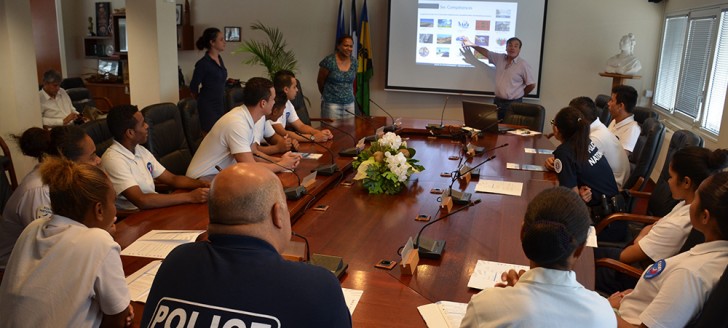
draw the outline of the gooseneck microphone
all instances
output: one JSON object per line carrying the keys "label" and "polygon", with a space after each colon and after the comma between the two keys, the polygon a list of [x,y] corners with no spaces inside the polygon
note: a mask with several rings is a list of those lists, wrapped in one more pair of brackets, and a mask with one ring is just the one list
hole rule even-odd
{"label": "gooseneck microphone", "polygon": [[369,99],[369,101],[380,109],[387,114],[392,121],[392,125],[388,126],[386,126],[385,125],[384,132],[393,132],[397,130],[397,126],[396,126],[394,117],[387,111],[386,110],[371,99]]}
{"label": "gooseneck microphone", "polygon": [[445,102],[442,110],[441,113],[440,127],[441,129],[444,125],[444,112],[449,99],[449,95],[447,96],[446,97]]}
{"label": "gooseneck microphone", "polygon": [[[320,147],[324,148],[330,153],[331,157],[331,164],[325,165],[321,165],[313,170],[317,171],[319,175],[327,176],[332,175],[339,170],[338,166],[335,163],[334,154],[332,150],[328,147],[316,141],[312,140],[311,142]],[[304,135],[297,131],[293,130],[294,133],[304,138],[306,138]]]}
{"label": "gooseneck microphone", "polygon": [[481,199],[477,199],[461,207],[426,224],[419,231],[415,240],[414,247],[418,252],[420,258],[426,258],[439,259],[442,255],[445,245],[445,240],[430,240],[422,237],[423,242],[421,245],[420,242],[421,234],[425,228],[454,214],[480,203]]}
{"label": "gooseneck microphone", "polygon": [[284,192],[288,200],[297,200],[304,196],[307,192],[305,187],[301,185],[301,178],[294,172],[292,168],[288,168],[279,164],[279,163],[273,161],[265,157],[258,155],[260,154],[253,153],[254,157],[261,159],[267,162],[282,168],[287,172],[292,173],[297,179],[297,186],[284,188]]}
{"label": "gooseneck microphone", "polygon": [[354,147],[345,149],[339,152],[339,156],[346,157],[357,157],[360,151],[356,146],[357,145],[357,141],[353,135],[344,130],[324,121],[321,121],[322,124],[326,126],[334,129],[343,133],[349,137],[353,140],[355,146]]}

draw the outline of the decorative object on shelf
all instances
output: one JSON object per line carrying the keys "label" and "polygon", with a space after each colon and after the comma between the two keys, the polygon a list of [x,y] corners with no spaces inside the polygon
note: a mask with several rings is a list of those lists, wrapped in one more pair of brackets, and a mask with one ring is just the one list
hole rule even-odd
{"label": "decorative object on shelf", "polygon": [[111,12],[111,6],[110,2],[95,2],[96,14],[97,36],[107,36],[111,35],[111,22],[110,18]]}
{"label": "decorative object on shelf", "polygon": [[112,45],[107,45],[105,49],[105,55],[110,57],[114,55],[114,46]]}
{"label": "decorative object on shelf", "polygon": [[93,36],[97,35],[92,31],[94,30],[93,25],[93,19],[90,15],[88,18],[88,32],[87,36]]}
{"label": "decorative object on shelf", "polygon": [[177,26],[181,26],[183,23],[183,5],[181,4],[176,4],[176,22]]}
{"label": "decorative object on shelf", "polygon": [[248,53],[253,56],[243,62],[244,64],[255,65],[260,65],[265,66],[271,79],[272,79],[275,73],[282,69],[293,71],[297,71],[297,62],[294,52],[286,49],[287,45],[281,32],[276,28],[266,26],[259,22],[256,22],[249,27],[254,31],[259,30],[264,32],[268,37],[268,41],[247,40],[237,49],[232,54],[243,53]]}
{"label": "decorative object on shelf", "polygon": [[387,132],[379,140],[372,142],[371,146],[360,153],[357,158],[352,164],[357,171],[354,179],[362,181],[363,186],[367,189],[370,194],[396,194],[400,192],[409,178],[414,173],[426,170],[423,166],[417,164],[419,161],[413,158],[416,152],[414,148],[408,148],[406,142],[402,141],[401,137],[391,132]]}
{"label": "decorative object on shelf", "polygon": [[228,26],[224,27],[224,33],[225,41],[228,42],[240,42],[241,40],[240,29],[242,28],[238,27],[226,27]]}
{"label": "decorative object on shelf", "polygon": [[620,48],[620,53],[611,57],[607,61],[607,65],[604,72],[626,75],[636,75],[642,68],[640,61],[634,56],[634,47],[636,44],[636,40],[633,33],[628,33],[622,37],[619,44]]}
{"label": "decorative object on shelf", "polygon": [[125,15],[125,7],[121,7],[123,8],[119,8],[113,9],[113,14],[116,15]]}

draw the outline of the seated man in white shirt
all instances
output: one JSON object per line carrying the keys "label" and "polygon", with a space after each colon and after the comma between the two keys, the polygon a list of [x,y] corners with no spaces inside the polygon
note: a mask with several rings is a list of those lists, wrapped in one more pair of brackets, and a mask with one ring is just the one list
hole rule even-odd
{"label": "seated man in white shirt", "polygon": [[626,85],[620,85],[612,88],[611,98],[608,104],[610,113],[613,119],[609,125],[609,130],[617,136],[628,155],[632,152],[640,134],[641,130],[640,126],[634,119],[633,111],[637,101],[638,95],[637,91],[633,87]]}
{"label": "seated man in white shirt", "polygon": [[252,148],[254,154],[276,161],[276,158],[269,155],[276,154],[298,149],[299,144],[297,140],[277,134],[271,124],[282,116],[288,100],[287,96],[282,93],[277,93],[275,99],[271,114],[265,116],[265,118],[256,122],[255,127],[254,141]]}
{"label": "seated man in white shirt", "polygon": [[[41,108],[43,125],[49,127],[67,125],[72,123],[77,120],[82,118],[73,106],[70,98],[64,89],[60,88],[62,77],[60,73],[54,70],[48,70],[43,74],[42,88],[39,92],[39,97]],[[82,119],[79,123],[83,123]]]}
{"label": "seated man in white shirt", "polygon": [[273,163],[254,157],[252,148],[255,134],[255,124],[260,120],[265,120],[264,116],[271,113],[274,104],[275,92],[272,81],[264,78],[254,77],[246,82],[243,100],[243,105],[234,108],[220,118],[203,140],[195,154],[188,168],[186,175],[192,178],[215,175],[219,170],[240,162],[256,162],[275,172],[296,168],[300,161],[300,156],[287,152],[279,158],[274,158]]}
{"label": "seated man in white shirt", "polygon": [[[333,138],[332,133],[327,129],[318,130],[310,126],[303,123],[299,118],[291,101],[295,98],[298,92],[298,83],[293,72],[286,70],[281,70],[276,73],[274,77],[274,86],[277,93],[282,93],[286,95],[288,100],[283,115],[273,122],[273,127],[277,133],[283,136],[287,136],[292,139],[301,142],[324,142]],[[294,130],[298,132],[286,131],[286,124],[290,124]]]}
{"label": "seated man in white shirt", "polygon": [[[116,204],[117,208],[128,210],[157,208],[187,203],[203,203],[207,201],[209,189],[209,183],[204,181],[192,179],[185,176],[178,176],[166,170],[142,144],[147,142],[148,134],[148,127],[141,112],[134,105],[123,105],[112,108],[107,117],[107,123],[115,142],[105,152],[102,157],[102,165],[111,180],[117,195]],[[165,194],[158,194],[155,190],[155,179],[174,188],[185,189],[193,189],[189,192]]]}

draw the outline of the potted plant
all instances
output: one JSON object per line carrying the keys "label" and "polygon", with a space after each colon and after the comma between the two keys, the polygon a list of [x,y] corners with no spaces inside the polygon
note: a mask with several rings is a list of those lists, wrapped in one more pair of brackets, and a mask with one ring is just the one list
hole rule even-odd
{"label": "potted plant", "polygon": [[249,27],[254,31],[262,31],[268,36],[267,40],[245,40],[240,47],[232,53],[248,53],[253,55],[242,63],[251,65],[263,65],[267,70],[270,78],[272,79],[275,73],[283,69],[296,72],[297,61],[293,51],[286,49],[287,44],[278,28],[266,26],[260,22],[256,22]]}

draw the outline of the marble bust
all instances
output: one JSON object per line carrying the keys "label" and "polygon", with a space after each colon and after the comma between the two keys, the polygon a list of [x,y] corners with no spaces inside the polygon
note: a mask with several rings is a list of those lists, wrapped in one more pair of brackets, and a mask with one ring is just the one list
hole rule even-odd
{"label": "marble bust", "polygon": [[623,36],[620,41],[620,53],[611,57],[607,61],[607,65],[605,71],[609,73],[614,73],[628,75],[633,75],[638,73],[642,68],[639,60],[634,56],[633,52],[636,41],[634,34],[630,33]]}

